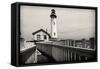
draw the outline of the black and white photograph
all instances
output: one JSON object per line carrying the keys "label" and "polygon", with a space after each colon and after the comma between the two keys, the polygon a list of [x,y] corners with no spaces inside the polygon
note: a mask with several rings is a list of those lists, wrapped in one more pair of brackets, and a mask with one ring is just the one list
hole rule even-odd
{"label": "black and white photograph", "polygon": [[29,5],[25,4],[27,5],[20,5],[20,35],[19,56],[19,63],[23,65],[30,64],[47,64],[52,63],[50,64],[61,63],[75,63],[88,62],[92,62],[97,61],[97,42],[96,21],[96,8],[88,7],[79,7],[69,6],[64,7],[50,6]]}
{"label": "black and white photograph", "polygon": [[96,51],[95,38],[95,10],[88,9],[84,9],[66,8],[46,7],[34,6],[21,6],[20,10],[21,18],[20,17],[21,21],[20,43],[20,49],[21,59],[21,63],[25,64],[30,63],[50,63],[71,62],[78,62],[96,60],[96,56],[95,51]]}

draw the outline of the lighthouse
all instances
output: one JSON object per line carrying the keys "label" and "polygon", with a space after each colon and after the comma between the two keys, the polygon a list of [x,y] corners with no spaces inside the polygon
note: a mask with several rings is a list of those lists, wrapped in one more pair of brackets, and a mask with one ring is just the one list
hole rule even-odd
{"label": "lighthouse", "polygon": [[57,34],[57,27],[56,20],[57,18],[56,13],[54,9],[53,10],[52,8],[50,17],[51,19],[51,38],[53,39],[57,39],[58,35]]}

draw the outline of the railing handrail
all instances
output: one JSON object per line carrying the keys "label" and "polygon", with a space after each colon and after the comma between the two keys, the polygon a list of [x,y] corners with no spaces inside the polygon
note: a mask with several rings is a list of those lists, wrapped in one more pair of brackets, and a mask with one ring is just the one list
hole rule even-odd
{"label": "railing handrail", "polygon": [[63,45],[55,44],[51,43],[51,45],[50,43],[38,42],[37,41],[36,45],[45,45],[49,46],[50,45],[50,46],[63,47],[67,49],[72,49],[78,51],[78,50],[92,54],[96,53],[95,52],[95,50],[93,49],[82,48],[78,47],[70,46]]}

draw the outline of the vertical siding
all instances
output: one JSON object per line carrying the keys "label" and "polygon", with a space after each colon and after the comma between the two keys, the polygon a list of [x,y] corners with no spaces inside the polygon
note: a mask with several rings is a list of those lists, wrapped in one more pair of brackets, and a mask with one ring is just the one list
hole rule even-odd
{"label": "vertical siding", "polygon": [[61,48],[53,46],[52,49],[52,55],[54,59],[58,62],[64,61],[63,59],[64,55],[63,52],[63,48]]}
{"label": "vertical siding", "polygon": [[[45,53],[46,54],[50,56],[57,62],[76,62],[84,60],[84,61],[90,58],[91,60],[93,56],[94,57],[95,56],[90,53],[93,51],[83,50],[72,48],[67,47],[58,45],[58,46],[54,44],[53,45],[51,44],[37,44],[38,49]],[[68,41],[68,43],[69,43],[69,42]]]}

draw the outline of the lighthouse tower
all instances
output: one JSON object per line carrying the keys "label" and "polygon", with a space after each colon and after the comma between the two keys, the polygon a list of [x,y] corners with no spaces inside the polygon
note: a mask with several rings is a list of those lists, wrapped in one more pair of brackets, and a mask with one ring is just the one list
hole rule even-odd
{"label": "lighthouse tower", "polygon": [[51,37],[52,39],[56,39],[58,37],[57,33],[57,29],[56,20],[57,17],[54,9],[53,10],[52,8],[50,17],[51,19]]}

